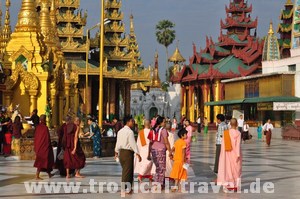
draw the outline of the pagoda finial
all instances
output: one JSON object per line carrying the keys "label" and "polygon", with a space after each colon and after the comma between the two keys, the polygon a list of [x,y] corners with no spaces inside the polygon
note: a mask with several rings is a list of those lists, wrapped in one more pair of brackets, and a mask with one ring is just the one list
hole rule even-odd
{"label": "pagoda finial", "polygon": [[38,18],[38,14],[36,11],[36,1],[34,0],[22,0],[22,3],[20,11],[18,15],[18,21],[16,25],[15,32],[39,32],[39,25]]}
{"label": "pagoda finial", "polygon": [[274,33],[273,28],[273,24],[272,20],[271,20],[269,28],[269,32],[268,33],[269,35],[273,35]]}
{"label": "pagoda finial", "polygon": [[130,16],[130,33],[133,33],[134,31],[134,25],[133,18],[134,18],[132,14]]}
{"label": "pagoda finial", "polygon": [[293,5],[293,2],[291,0],[287,0],[285,5]]}
{"label": "pagoda finial", "polygon": [[157,88],[161,87],[160,82],[159,74],[158,69],[158,53],[156,49],[155,56],[155,60],[154,69],[152,77],[152,85],[151,87]]}

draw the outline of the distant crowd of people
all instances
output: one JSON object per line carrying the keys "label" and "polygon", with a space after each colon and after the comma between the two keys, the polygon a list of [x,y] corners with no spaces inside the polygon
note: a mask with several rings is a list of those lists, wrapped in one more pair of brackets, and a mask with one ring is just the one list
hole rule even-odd
{"label": "distant crowd of people", "polygon": [[[188,169],[191,162],[191,144],[194,139],[197,140],[196,132],[201,133],[202,127],[205,136],[208,132],[208,122],[207,118],[197,118],[197,128],[192,127],[191,122],[183,116],[178,124],[176,118],[171,119],[160,116],[153,117],[151,120],[143,120],[143,129],[139,130],[137,138],[135,140],[134,130],[136,130],[136,125],[132,116],[125,116],[123,123],[115,118],[109,125],[117,137],[115,149],[115,157],[116,161],[120,162],[122,169],[122,178],[121,182],[125,184],[122,192],[131,194],[133,190],[125,185],[129,183],[131,186],[133,182],[134,173],[138,174],[138,181],[141,182],[146,179],[153,183],[154,189],[163,189],[165,185],[165,179],[168,178],[174,181],[173,192],[181,191],[180,184],[188,179]],[[101,157],[101,143],[103,134],[96,121],[93,117],[87,117],[88,132],[83,132],[81,119],[77,117],[66,116],[63,123],[57,130],[58,141],[56,146],[58,151],[55,155],[53,151],[54,144],[51,140],[49,130],[46,124],[46,115],[37,116],[37,110],[34,110],[30,118],[32,125],[35,130],[34,143],[34,150],[37,155],[33,166],[37,168],[36,173],[36,179],[41,181],[40,172],[46,172],[50,178],[54,175],[52,172],[54,168],[58,169],[60,175],[70,179],[72,177],[81,178],[85,177],[79,172],[86,166],[86,157],[80,143],[80,138],[85,137],[93,140],[93,155],[95,159]],[[249,125],[244,120],[242,115],[237,119],[234,118],[226,122],[224,115],[218,114],[216,118],[217,122],[216,147],[214,171],[217,175],[215,181],[218,185],[222,185],[224,192],[239,190],[239,180],[241,176],[242,159],[241,144],[252,137],[249,131]],[[0,112],[1,152],[7,155],[11,154],[18,155],[21,153],[10,145],[16,144],[20,145],[21,132],[23,128],[20,116],[16,116],[13,122],[4,112]],[[270,146],[273,127],[270,118],[265,124],[257,126],[258,139],[265,139],[268,146]]]}
{"label": "distant crowd of people", "polygon": [[[183,125],[181,129],[177,129],[178,125],[175,117],[172,121],[167,118],[159,116],[152,118],[152,121],[144,120],[144,128],[138,132],[137,142],[134,138],[134,132],[132,131],[134,119],[129,116],[124,118],[124,122],[125,126],[118,133],[117,141],[115,149],[115,158],[121,163],[122,169],[122,183],[128,184],[128,183],[132,185],[134,173],[138,174],[138,179],[140,183],[147,178],[151,182],[155,182],[153,186],[154,189],[164,189],[166,178],[174,179],[175,185],[172,190],[173,192],[180,191],[180,182],[187,180],[187,170],[186,165],[189,165],[190,161],[191,153],[190,147],[192,142],[193,130],[189,120],[186,119],[182,121]],[[133,190],[125,190],[129,187],[124,186],[125,189],[121,191],[131,194]],[[134,154],[136,154],[136,158],[134,158]]]}

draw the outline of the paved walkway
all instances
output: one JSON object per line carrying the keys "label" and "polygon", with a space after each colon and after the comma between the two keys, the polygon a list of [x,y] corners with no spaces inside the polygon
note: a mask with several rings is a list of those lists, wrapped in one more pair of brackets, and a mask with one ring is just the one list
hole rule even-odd
{"label": "paved walkway", "polygon": [[[257,188],[263,188],[263,184],[271,181],[274,185],[274,193],[264,193],[262,189],[260,194],[254,193],[240,193],[226,194],[221,191],[220,193],[214,193],[211,185],[208,189],[208,193],[204,193],[203,185],[195,185],[195,193],[164,193],[160,194],[150,193],[147,194],[143,193],[134,194],[126,197],[137,199],[141,198],[145,199],[176,198],[252,198],[256,197],[267,198],[299,198],[300,192],[300,141],[286,141],[279,139],[273,139],[270,148],[266,147],[265,143],[253,140],[250,142],[242,145],[243,159],[242,190],[249,189],[251,183],[255,182],[258,177],[261,181]],[[42,182],[48,185],[55,182],[67,182],[82,183],[78,194],[65,193],[62,189],[56,193],[47,193],[43,188],[40,194],[27,193],[24,182],[37,182],[34,180],[35,168],[32,167],[34,161],[11,161],[0,157],[0,198],[17,198],[21,199],[34,198],[86,198],[103,198],[107,199],[120,198],[120,193],[109,193],[105,185],[102,193],[91,193],[89,182],[92,179],[97,182],[119,182],[121,173],[120,165],[116,163],[112,158],[106,158],[98,160],[88,159],[86,168],[82,170],[82,174],[87,177],[83,179],[77,179],[73,178],[67,181],[57,175],[49,181],[46,175],[41,175],[46,179]],[[192,150],[192,166],[189,171],[189,182],[210,182],[216,177],[212,171],[214,161],[215,145],[215,135],[212,133],[205,137],[199,133],[198,142],[193,143]],[[187,190],[192,191],[188,186]]]}

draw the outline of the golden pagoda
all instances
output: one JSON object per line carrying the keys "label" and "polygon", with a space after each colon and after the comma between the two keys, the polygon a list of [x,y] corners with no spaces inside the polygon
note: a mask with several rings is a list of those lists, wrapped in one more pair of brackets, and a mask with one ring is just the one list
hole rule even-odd
{"label": "golden pagoda", "polygon": [[[49,11],[49,8],[55,6],[55,0],[40,0],[37,2],[34,0],[23,0],[14,32],[10,35],[9,12],[10,1],[6,0],[6,14],[5,25],[2,33],[1,42],[1,52],[6,52],[3,61],[5,70],[10,70],[11,74],[7,77],[4,86],[0,88],[2,92],[3,105],[7,107],[14,107],[20,103],[20,110],[23,115],[29,115],[34,109],[38,109],[39,114],[48,114],[48,120],[52,122],[51,126],[56,126],[61,123],[64,114],[71,109],[77,111],[78,103],[76,94],[78,78],[77,73],[64,63],[63,55],[59,48],[56,31],[55,20]],[[37,11],[38,4],[41,8]]]}
{"label": "golden pagoda", "polygon": [[171,68],[170,66],[170,72],[171,76],[176,75],[176,73],[180,71],[181,70],[181,66],[179,65],[181,65],[186,61],[185,59],[180,52],[179,48],[178,47],[178,43],[177,41],[177,45],[175,50],[172,56],[170,57],[169,57],[168,61],[173,63],[174,64]]}

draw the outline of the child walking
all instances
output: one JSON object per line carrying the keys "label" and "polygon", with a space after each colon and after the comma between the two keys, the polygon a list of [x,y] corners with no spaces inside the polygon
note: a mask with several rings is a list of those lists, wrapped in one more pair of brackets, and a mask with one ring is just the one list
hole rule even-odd
{"label": "child walking", "polygon": [[184,169],[184,165],[187,161],[186,156],[186,144],[185,140],[187,137],[187,133],[188,133],[186,129],[181,129],[180,131],[179,129],[178,135],[179,139],[175,142],[174,146],[172,149],[172,154],[175,151],[173,158],[174,161],[172,170],[170,176],[171,179],[172,177],[175,181],[175,185],[172,189],[172,192],[175,192],[176,190],[180,191],[181,186],[178,187],[178,186],[181,181],[183,181],[187,180],[187,171],[188,170]]}

